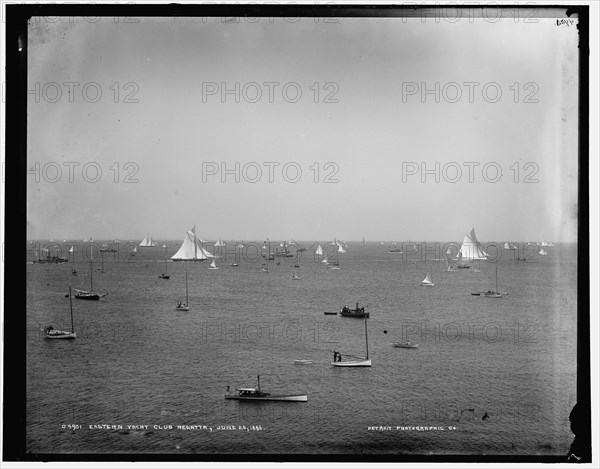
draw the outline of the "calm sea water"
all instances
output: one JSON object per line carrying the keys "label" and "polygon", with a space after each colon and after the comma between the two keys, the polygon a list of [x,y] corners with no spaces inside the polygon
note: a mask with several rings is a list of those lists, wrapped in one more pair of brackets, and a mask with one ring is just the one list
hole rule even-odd
{"label": "calm sea water", "polygon": [[[75,262],[59,265],[27,265],[27,450],[36,453],[296,453],[565,455],[573,438],[567,417],[576,400],[576,245],[556,245],[547,256],[514,263],[512,251],[505,251],[498,265],[498,288],[510,294],[499,299],[471,296],[470,291],[495,288],[495,264],[481,262],[481,271],[446,272],[446,263],[430,260],[413,262],[399,254],[387,253],[388,245],[353,243],[341,257],[341,270],[328,270],[307,251],[302,256],[299,281],[292,281],[294,259],[271,261],[269,274],[260,272],[260,261],[239,260],[239,267],[230,267],[232,253],[218,262],[220,270],[210,271],[207,263],[168,263],[170,281],[157,278],[164,269],[164,248],[142,248],[134,259],[104,253],[104,274],[96,271],[100,264],[94,261],[94,288],[110,292],[99,302],[73,300],[76,341],[45,341],[39,329],[48,324],[64,329],[70,328],[68,286],[89,287],[89,265],[76,253]],[[358,302],[372,312],[368,325],[370,368],[337,368],[330,366],[334,349],[344,354],[365,355],[365,321],[322,314]],[[273,393],[307,393],[308,403],[246,403],[222,399],[227,387],[255,386],[259,374],[263,390]],[[176,301],[185,297],[185,272],[188,276],[190,312],[174,311]],[[408,339],[421,345],[416,349],[393,348],[392,342]],[[435,287],[419,286],[427,271],[431,273]],[[123,425],[122,429],[89,428],[95,425]],[[313,365],[294,365],[295,359],[312,359]],[[181,243],[168,241],[171,256]],[[407,427],[436,427],[425,432]],[[178,425],[201,426],[184,430]],[[128,429],[127,425],[149,426]]]}

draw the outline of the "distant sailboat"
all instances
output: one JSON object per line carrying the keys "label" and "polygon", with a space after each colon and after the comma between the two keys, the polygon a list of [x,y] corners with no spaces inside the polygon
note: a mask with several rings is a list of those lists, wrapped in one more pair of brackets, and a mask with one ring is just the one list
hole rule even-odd
{"label": "distant sailboat", "polygon": [[167,245],[165,244],[164,243],[163,248],[165,248],[165,272],[160,274],[159,278],[164,279],[170,279],[170,275],[168,273],[167,254]]}
{"label": "distant sailboat", "polygon": [[319,243],[315,251],[315,255],[317,256],[317,259],[318,261],[323,254],[323,249]]}
{"label": "distant sailboat", "polygon": [[548,255],[548,252],[544,249],[542,248],[539,252],[540,255],[544,256]]}
{"label": "distant sailboat", "polygon": [[73,288],[69,287],[70,314],[71,320],[71,332],[57,330],[51,325],[45,327],[44,330],[46,339],[76,339],[76,334],[74,331],[73,310],[72,297],[72,289]]}
{"label": "distant sailboat", "polygon": [[362,245],[365,246],[366,246],[366,242],[364,236],[362,239]]}
{"label": "distant sailboat", "polygon": [[429,272],[428,272],[425,278],[421,283],[421,286],[434,286],[434,283],[433,283]]}
{"label": "distant sailboat", "polygon": [[330,364],[336,367],[371,367],[372,364],[369,358],[368,337],[367,321],[367,317],[364,318],[365,324],[365,329],[366,351],[366,357],[359,357],[349,356],[355,359],[354,360],[346,361],[342,361],[342,355],[336,352],[333,357],[338,359]]}
{"label": "distant sailboat", "polygon": [[155,247],[158,245],[152,238],[148,233],[147,235],[142,241],[139,245],[141,247]]}
{"label": "distant sailboat", "polygon": [[210,270],[218,270],[219,268],[216,264],[215,260],[213,259],[209,267],[207,268]]}
{"label": "distant sailboat", "polygon": [[466,234],[460,249],[458,259],[462,263],[458,264],[458,268],[470,268],[469,262],[473,262],[475,260],[487,260],[487,254],[483,251],[479,242],[476,237],[474,229],[473,227],[469,234]]}
{"label": "distant sailboat", "polygon": [[179,311],[189,311],[188,289],[188,280],[187,271],[186,273],[185,279],[186,281],[186,289],[185,287],[186,294],[186,298],[185,303],[181,301],[178,302],[175,309]]}

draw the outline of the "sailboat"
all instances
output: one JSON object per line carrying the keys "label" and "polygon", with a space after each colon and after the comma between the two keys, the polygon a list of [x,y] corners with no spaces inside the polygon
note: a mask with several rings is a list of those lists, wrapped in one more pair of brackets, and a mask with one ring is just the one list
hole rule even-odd
{"label": "sailboat", "polygon": [[319,257],[323,255],[323,250],[320,244],[319,243],[315,251],[315,255],[317,256],[317,260],[321,258]]}
{"label": "sailboat", "polygon": [[163,246],[164,249],[165,247],[165,272],[160,274],[159,278],[164,279],[170,279],[170,275],[168,273],[167,254],[167,247],[166,242]]}
{"label": "sailboat", "polygon": [[366,242],[364,236],[362,239],[362,245],[365,246],[366,246]]}
{"label": "sailboat", "polygon": [[94,259],[90,258],[90,290],[88,291],[83,290],[75,289],[75,298],[79,299],[88,300],[99,300],[99,298],[107,295],[109,293],[103,293],[103,294],[93,291],[93,260]]}
{"label": "sailboat", "polygon": [[69,289],[70,313],[71,319],[71,332],[57,330],[51,325],[45,327],[44,330],[46,339],[76,339],[76,334],[74,331],[73,313],[72,296],[72,289],[70,286]]}
{"label": "sailboat", "polygon": [[104,265],[103,256],[102,254],[100,255],[101,259],[101,267],[99,267],[96,269],[102,273],[104,273]]}
{"label": "sailboat", "polygon": [[498,267],[496,263],[495,268],[495,273],[496,287],[495,291],[490,290],[486,291],[472,292],[471,295],[478,296],[484,296],[490,298],[501,298],[503,294],[499,292],[498,287]]}
{"label": "sailboat", "polygon": [[214,258],[215,256],[203,248],[202,244],[202,240],[197,238],[195,226],[194,226],[191,231],[187,231],[181,247],[171,258],[174,261],[204,261],[210,258]]}
{"label": "sailboat", "polygon": [[139,245],[141,247],[155,247],[158,245],[152,238],[148,233],[147,235],[142,241]]}
{"label": "sailboat", "polygon": [[135,256],[137,254],[138,250],[137,251],[137,246],[135,246],[133,250],[130,252],[131,256]]}
{"label": "sailboat", "polygon": [[539,252],[540,255],[544,256],[548,255],[548,253],[543,247]]}
{"label": "sailboat", "polygon": [[334,355],[334,360],[337,356],[338,360],[331,363],[333,366],[340,367],[371,367],[371,361],[369,358],[368,340],[367,317],[365,317],[365,329],[366,351],[366,357],[351,357],[356,359],[355,360],[347,361],[346,362],[342,361],[342,355],[336,352]]}
{"label": "sailboat", "polygon": [[427,272],[427,274],[425,278],[421,283],[421,286],[434,286],[434,283],[433,283],[429,272]]}
{"label": "sailboat", "polygon": [[179,311],[189,311],[188,289],[188,280],[187,271],[186,274],[186,299],[184,304],[182,301],[178,301],[178,302],[175,309]]}
{"label": "sailboat", "polygon": [[458,266],[459,269],[470,268],[469,262],[476,260],[487,260],[487,254],[483,250],[475,234],[474,228],[469,232],[471,233],[466,234],[460,249],[458,259],[461,262]]}
{"label": "sailboat", "polygon": [[207,268],[210,270],[218,270],[219,267],[216,264],[215,259],[213,259],[209,267]]}
{"label": "sailboat", "polygon": [[238,245],[236,249],[234,260],[234,262],[229,265],[232,267],[237,267],[239,266],[238,261],[238,251],[239,253],[240,249],[243,249],[243,245]]}

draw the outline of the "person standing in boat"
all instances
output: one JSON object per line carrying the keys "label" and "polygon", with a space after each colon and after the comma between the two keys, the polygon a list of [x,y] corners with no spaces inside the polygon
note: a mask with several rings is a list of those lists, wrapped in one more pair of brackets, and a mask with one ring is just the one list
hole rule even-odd
{"label": "person standing in boat", "polygon": [[334,351],[334,359],[333,357],[334,364],[337,360],[338,352],[336,351]]}
{"label": "person standing in boat", "polygon": [[342,356],[339,352],[338,355],[338,362],[342,362]]}

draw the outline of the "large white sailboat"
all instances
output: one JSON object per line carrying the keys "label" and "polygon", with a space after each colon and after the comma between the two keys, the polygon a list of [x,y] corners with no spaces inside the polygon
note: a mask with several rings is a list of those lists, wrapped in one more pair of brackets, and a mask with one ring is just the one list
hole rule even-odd
{"label": "large white sailboat", "polygon": [[152,238],[148,233],[147,235],[142,241],[139,245],[141,247],[155,247],[159,245],[152,239]]}
{"label": "large white sailboat", "polygon": [[343,361],[340,353],[334,352],[334,361],[330,364],[337,367],[371,367],[372,364],[369,358],[368,340],[367,319],[366,315],[364,319],[365,323],[366,354],[366,357],[356,357],[347,355],[354,359],[347,361]]}
{"label": "large white sailboat", "polygon": [[195,229],[195,225],[191,231],[187,231],[186,235],[180,248],[171,258],[174,261],[204,261],[210,258],[214,258],[215,256],[202,247],[202,240],[197,238]]}
{"label": "large white sailboat", "polygon": [[457,268],[470,268],[469,262],[470,263],[476,260],[487,260],[487,254],[483,250],[475,234],[474,228],[467,235],[466,233],[459,252],[458,259],[460,262]]}

